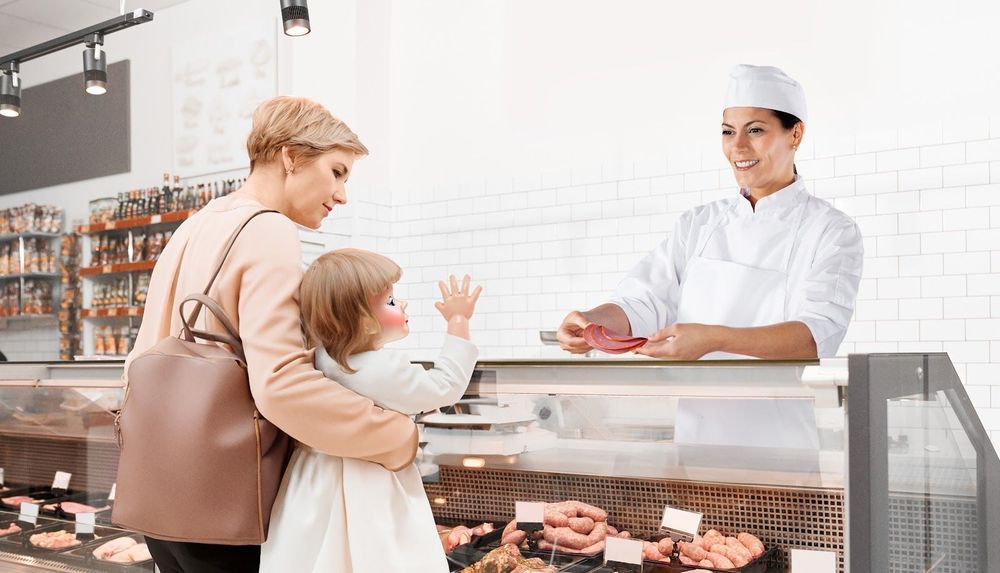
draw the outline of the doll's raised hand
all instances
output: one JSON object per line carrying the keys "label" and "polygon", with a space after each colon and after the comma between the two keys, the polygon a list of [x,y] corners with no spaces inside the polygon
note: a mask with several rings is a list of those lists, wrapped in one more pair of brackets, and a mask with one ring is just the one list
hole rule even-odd
{"label": "doll's raised hand", "polygon": [[442,295],[442,301],[436,302],[435,306],[445,319],[450,322],[454,317],[463,317],[467,320],[471,318],[475,310],[476,304],[482,291],[482,286],[477,286],[473,292],[469,292],[471,279],[469,275],[465,275],[460,286],[455,276],[451,274],[448,285],[443,281],[439,281],[439,285]]}

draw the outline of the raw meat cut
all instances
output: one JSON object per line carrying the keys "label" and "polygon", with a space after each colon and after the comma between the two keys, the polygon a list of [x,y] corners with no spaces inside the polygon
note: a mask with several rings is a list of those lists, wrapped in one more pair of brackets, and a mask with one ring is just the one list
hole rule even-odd
{"label": "raw meat cut", "polygon": [[64,530],[58,530],[60,531],[48,532],[33,535],[28,539],[32,546],[49,549],[58,549],[77,546],[82,543],[76,539],[76,534],[68,532]]}
{"label": "raw meat cut", "polygon": [[101,545],[92,552],[94,557],[100,559],[107,559],[116,554],[127,550],[136,545],[137,541],[130,537],[122,537],[110,541]]}

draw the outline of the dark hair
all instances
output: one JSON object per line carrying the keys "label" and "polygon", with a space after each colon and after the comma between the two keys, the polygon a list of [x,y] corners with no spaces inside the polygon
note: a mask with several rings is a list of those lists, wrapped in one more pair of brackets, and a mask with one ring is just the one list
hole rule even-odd
{"label": "dark hair", "polygon": [[[771,110],[779,120],[784,129],[789,130],[793,128],[797,124],[802,121],[795,115],[785,112],[777,110]],[[797,176],[797,166],[793,165],[793,171]]]}
{"label": "dark hair", "polygon": [[771,110],[779,120],[782,125],[784,129],[788,130],[793,128],[796,124],[802,122],[799,118],[792,114],[786,112],[775,110]]}

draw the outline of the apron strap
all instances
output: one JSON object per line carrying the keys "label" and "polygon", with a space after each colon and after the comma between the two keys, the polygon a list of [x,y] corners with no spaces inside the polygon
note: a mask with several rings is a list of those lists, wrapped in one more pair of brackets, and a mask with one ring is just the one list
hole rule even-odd
{"label": "apron strap", "polygon": [[728,221],[731,212],[738,206],[738,202],[731,204],[718,218],[714,225],[708,229],[709,230],[700,237],[691,258],[700,257],[705,249],[709,240],[720,227]]}

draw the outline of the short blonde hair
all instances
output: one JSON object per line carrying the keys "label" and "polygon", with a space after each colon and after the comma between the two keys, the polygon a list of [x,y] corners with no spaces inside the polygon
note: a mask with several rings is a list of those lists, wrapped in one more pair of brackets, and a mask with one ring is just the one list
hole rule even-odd
{"label": "short blonde hair", "polygon": [[267,163],[274,160],[280,155],[282,147],[286,147],[297,165],[306,164],[322,154],[337,148],[347,149],[360,156],[368,155],[368,150],[353,131],[341,120],[331,114],[324,106],[307,98],[287,96],[279,96],[267,100],[260,104],[253,113],[251,131],[247,139],[247,146],[251,173],[257,163]]}
{"label": "short blonde hair", "polygon": [[306,271],[299,288],[300,305],[304,330],[311,346],[322,346],[345,371],[353,373],[347,362],[348,357],[359,352],[373,349],[381,329],[369,299],[386,291],[401,278],[401,268],[389,258],[369,251],[348,248],[329,252],[316,259]]}

